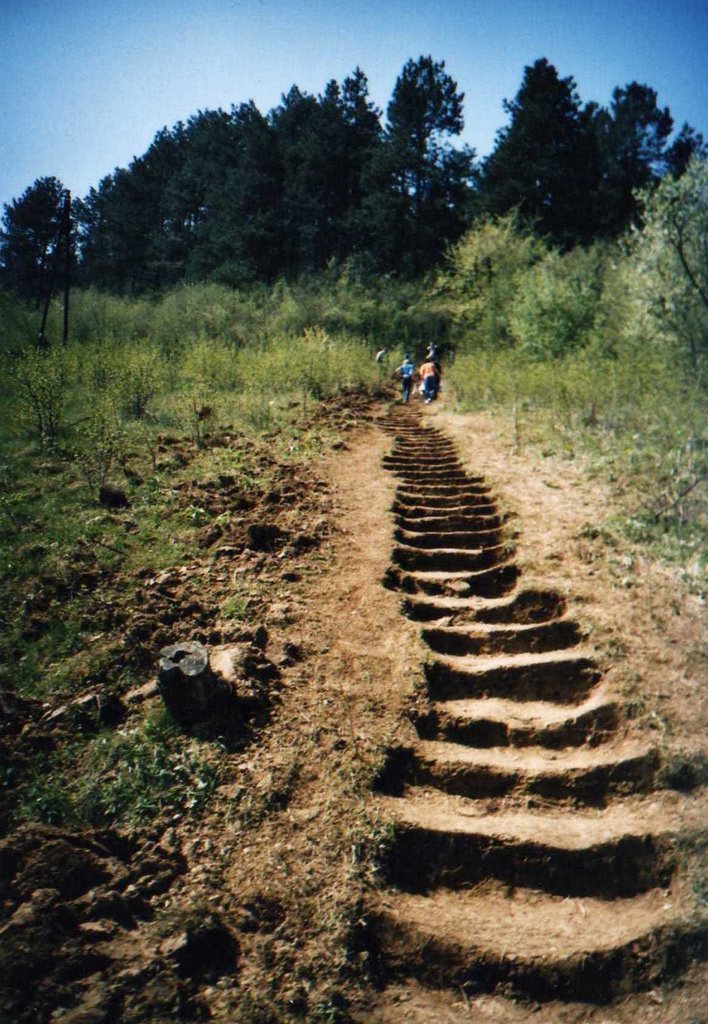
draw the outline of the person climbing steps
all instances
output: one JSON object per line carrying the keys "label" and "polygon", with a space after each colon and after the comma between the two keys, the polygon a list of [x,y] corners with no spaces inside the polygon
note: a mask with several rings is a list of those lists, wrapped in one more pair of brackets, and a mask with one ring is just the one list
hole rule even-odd
{"label": "person climbing steps", "polygon": [[420,367],[418,371],[420,382],[421,394],[425,403],[428,404],[436,398],[439,390],[439,385],[441,373],[439,363],[434,362],[432,359],[427,359]]}
{"label": "person climbing steps", "polygon": [[402,364],[395,371],[401,382],[402,396],[402,400],[405,404],[409,402],[415,368],[410,356],[406,353]]}

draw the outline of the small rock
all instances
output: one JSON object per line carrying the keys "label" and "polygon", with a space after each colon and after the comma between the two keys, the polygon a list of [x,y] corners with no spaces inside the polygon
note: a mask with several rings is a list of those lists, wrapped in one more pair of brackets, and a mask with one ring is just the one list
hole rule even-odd
{"label": "small rock", "polygon": [[80,923],[78,927],[81,934],[92,942],[102,942],[109,941],[116,934],[117,926],[115,922],[111,921],[99,920],[101,921],[91,921]]}
{"label": "small rock", "polygon": [[150,698],[158,695],[158,688],[156,680],[152,680],[142,685],[132,689],[125,695],[125,699],[128,704],[140,703]]}

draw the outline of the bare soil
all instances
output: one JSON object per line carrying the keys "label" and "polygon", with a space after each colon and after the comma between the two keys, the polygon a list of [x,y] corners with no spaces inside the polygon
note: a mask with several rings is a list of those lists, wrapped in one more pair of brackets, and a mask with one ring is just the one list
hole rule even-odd
{"label": "bare soil", "polygon": [[[675,956],[677,970],[639,976],[636,994],[620,982],[648,952],[631,946],[644,924],[663,914],[678,927],[708,885],[695,837],[701,831],[703,738],[708,724],[702,603],[667,569],[621,542],[612,548],[599,528],[613,506],[613,494],[575,462],[514,450],[512,437],[488,416],[457,415],[442,402],[414,412],[454,444],[468,486],[464,503],[449,505],[456,471],[451,461],[431,503],[429,541],[415,546],[417,531],[399,525],[391,512],[407,489],[388,467],[397,412],[356,400],[328,411],[347,438],[300,481],[286,481],[266,520],[313,542],[252,548],[246,530],[266,517],[262,503],[247,513],[232,548],[210,564],[244,574],[253,615],[238,636],[223,632],[201,587],[206,642],[254,645],[278,672],[267,710],[239,748],[224,752],[227,777],[201,819],[158,820],[141,834],[95,833],[29,827],[7,836],[0,851],[0,957],[15,983],[4,1004],[7,1019],[77,1023],[179,1020],[264,1022],[293,1020],[381,1022],[516,1021],[697,1024],[706,1020],[706,971]],[[623,948],[611,1001],[553,997],[553,969],[563,974],[564,941],[584,953]],[[480,962],[499,989],[483,991],[449,969],[457,940],[476,928]],[[455,578],[458,552],[491,550],[492,556],[468,559],[461,572],[478,573],[488,620],[465,621],[471,604]],[[447,692],[436,718],[434,691],[479,657],[488,676],[477,693]],[[42,741],[36,709],[18,704],[8,719],[10,744]],[[493,868],[460,886],[444,876],[464,845]],[[152,591],[142,646],[146,665],[155,644],[175,635],[159,617],[159,593]],[[496,971],[515,942],[527,976],[545,979],[523,990],[513,972]],[[405,582],[418,573],[443,577],[449,591],[438,598]],[[136,716],[159,702],[147,670],[145,690],[129,706]],[[568,679],[575,680],[570,712],[548,696],[567,696]],[[548,848],[561,845],[566,856],[548,872]],[[430,802],[435,804],[442,844],[430,833]],[[419,446],[424,475],[440,459]],[[587,858],[588,840],[600,820],[602,838]],[[613,769],[602,772],[603,746],[609,738]],[[510,673],[527,687],[524,702],[516,699]],[[407,814],[410,858],[398,837]],[[601,847],[626,836],[617,872],[617,850]],[[450,764],[444,751],[454,746],[466,764]],[[407,922],[403,941],[390,926],[397,917]],[[166,577],[170,599],[179,592],[179,577]],[[495,672],[503,687],[496,696],[486,691]],[[525,845],[518,863],[509,854],[509,843]],[[538,595],[507,610],[520,591]],[[206,553],[227,541],[203,538]],[[452,616],[441,625],[435,600]],[[472,827],[459,832],[460,809]],[[435,661],[448,667],[435,682]],[[411,825],[424,813],[424,834]],[[555,620],[570,627],[540,628]]]}
{"label": "bare soil", "polygon": [[[393,886],[377,908],[390,973],[413,980],[406,988],[390,987],[367,1020],[604,1020],[704,1020],[706,970],[698,966],[671,987],[694,956],[705,956],[705,913],[698,907],[705,862],[704,747],[706,704],[701,700],[703,612],[701,601],[681,593],[669,571],[617,542],[609,549],[601,527],[612,510],[611,492],[589,479],[582,465],[522,452],[486,416],[457,416],[440,405],[425,412],[423,429],[401,412],[395,423],[396,447],[388,465],[401,481],[395,506],[399,531],[391,584],[409,594],[403,610],[425,624],[427,693],[415,709],[418,735],[385,804],[399,827],[388,871]],[[507,526],[506,543],[493,533],[464,533],[475,512]],[[547,629],[528,628],[519,595],[531,591],[546,598],[526,603]],[[469,555],[486,546],[498,576],[486,576]],[[460,477],[442,437],[455,438],[467,478]],[[438,477],[431,473],[426,447],[442,460]],[[471,487],[486,495],[475,511]],[[682,771],[692,776],[692,785],[680,786]]]}

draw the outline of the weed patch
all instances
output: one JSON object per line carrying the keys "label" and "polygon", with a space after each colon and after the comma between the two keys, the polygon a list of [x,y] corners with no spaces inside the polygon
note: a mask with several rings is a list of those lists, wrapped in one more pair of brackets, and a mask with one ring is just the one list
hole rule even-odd
{"label": "weed patch", "polygon": [[15,820],[76,827],[140,826],[162,815],[198,814],[208,802],[220,780],[220,753],[218,748],[212,748],[184,739],[165,711],[158,709],[137,725],[115,731],[101,733],[85,742],[64,743],[44,763],[35,765],[18,788],[15,806]]}

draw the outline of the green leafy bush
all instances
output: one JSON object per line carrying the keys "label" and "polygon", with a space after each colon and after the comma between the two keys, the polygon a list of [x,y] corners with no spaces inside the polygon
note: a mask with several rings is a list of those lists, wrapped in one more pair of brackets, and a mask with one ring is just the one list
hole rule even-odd
{"label": "green leafy bush", "polygon": [[20,425],[43,445],[53,445],[57,440],[68,401],[73,368],[72,354],[70,350],[53,348],[48,350],[26,349],[13,365],[12,373]]}
{"label": "green leafy bush", "polygon": [[483,221],[470,230],[449,253],[447,270],[438,277],[435,292],[444,302],[457,329],[458,351],[466,351],[510,346],[515,342],[511,319],[524,276],[547,255],[546,246],[534,236],[521,228],[515,215],[511,215]]}
{"label": "green leafy bush", "polygon": [[148,411],[148,405],[164,386],[164,367],[161,355],[155,346],[146,342],[139,344],[131,344],[122,348],[116,382],[117,396],[125,415],[138,419],[144,418]]}
{"label": "green leafy bush", "polygon": [[125,429],[112,404],[105,400],[95,405],[87,418],[83,419],[78,428],[80,443],[74,451],[74,457],[93,497],[97,498],[101,487],[105,484],[111,471],[123,459],[126,439]]}

